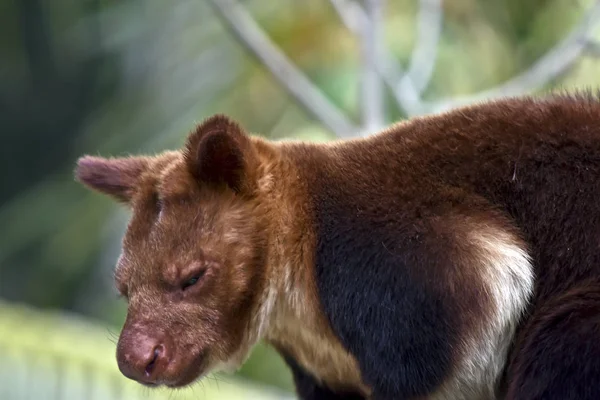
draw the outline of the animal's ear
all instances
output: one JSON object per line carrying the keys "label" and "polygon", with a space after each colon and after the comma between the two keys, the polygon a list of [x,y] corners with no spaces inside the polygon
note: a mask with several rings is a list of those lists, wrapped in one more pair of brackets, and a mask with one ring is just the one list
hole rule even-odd
{"label": "animal's ear", "polygon": [[186,160],[190,173],[200,182],[215,186],[225,185],[237,193],[244,194],[250,194],[255,188],[255,168],[257,160],[256,151],[249,135],[235,122],[223,115],[216,115],[207,119],[196,127],[195,131],[188,137],[185,154]]}
{"label": "animal's ear", "polygon": [[149,165],[148,159],[144,157],[105,158],[90,156],[84,156],[78,160],[75,172],[75,176],[77,180],[89,188],[110,196],[118,201],[126,203],[130,201],[139,178],[142,173],[148,169]]}

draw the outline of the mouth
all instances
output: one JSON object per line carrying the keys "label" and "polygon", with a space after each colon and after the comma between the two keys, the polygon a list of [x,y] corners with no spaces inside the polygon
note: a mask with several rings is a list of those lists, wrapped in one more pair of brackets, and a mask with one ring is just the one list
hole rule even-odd
{"label": "mouth", "polygon": [[208,362],[207,351],[204,350],[190,361],[187,367],[179,374],[177,379],[169,382],[164,382],[165,386],[172,389],[181,388],[185,387],[204,377],[208,371]]}

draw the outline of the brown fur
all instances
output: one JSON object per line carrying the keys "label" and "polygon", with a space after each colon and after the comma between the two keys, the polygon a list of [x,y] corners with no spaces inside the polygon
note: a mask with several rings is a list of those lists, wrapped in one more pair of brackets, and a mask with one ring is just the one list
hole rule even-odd
{"label": "brown fur", "polygon": [[[297,142],[274,143],[247,135],[239,125],[223,116],[209,118],[192,132],[184,149],[151,157],[119,159],[81,158],[76,175],[83,183],[131,206],[133,213],[115,275],[117,287],[129,301],[128,316],[119,342],[118,363],[125,374],[147,384],[183,385],[216,368],[238,367],[258,340],[265,339],[292,362],[299,390],[307,398],[344,393],[377,398],[484,399],[497,397],[509,350],[511,354],[508,382],[521,376],[527,359],[512,342],[516,332],[525,349],[532,344],[527,332],[536,332],[537,321],[548,321],[544,307],[600,273],[591,252],[600,234],[600,213],[591,203],[600,175],[600,102],[590,97],[552,96],[544,99],[524,98],[503,100],[399,123],[372,137],[317,145]],[[415,371],[369,358],[376,354],[391,355],[404,345],[402,337],[421,338],[395,317],[402,314],[432,331],[423,333],[423,339],[435,341],[439,332],[447,333],[431,372],[419,368],[418,357],[437,357],[435,352],[410,355]],[[400,272],[407,292],[418,300],[422,289],[441,310],[437,321],[410,303],[396,303],[388,310],[385,302],[403,297],[390,286]],[[518,399],[515,386],[506,385],[509,399]],[[381,316],[381,326],[368,326],[373,315]],[[183,290],[184,283],[199,275],[199,281]],[[521,320],[523,312],[538,314],[537,318]],[[432,374],[428,379],[416,379],[422,371]],[[146,352],[135,350],[136,343],[143,343]],[[565,178],[562,167],[574,175]],[[375,307],[368,314],[361,307]],[[363,346],[374,337],[382,339]]]}
{"label": "brown fur", "polygon": [[[347,384],[360,385],[359,372],[354,360],[342,347],[329,328],[318,304],[310,266],[310,229],[300,216],[303,194],[299,183],[291,179],[298,174],[292,166],[281,159],[276,147],[255,139],[251,149],[245,152],[245,162],[254,163],[251,168],[244,166],[244,171],[255,173],[257,178],[239,178],[242,185],[233,191],[222,187],[217,173],[212,183],[218,186],[206,187],[198,184],[195,148],[203,138],[222,130],[235,133],[239,127],[223,117],[215,117],[196,129],[183,152],[167,152],[156,157],[136,157],[114,160],[85,157],[79,161],[78,179],[89,186],[129,202],[133,215],[123,242],[123,250],[115,274],[116,287],[129,300],[129,310],[119,347],[135,344],[127,336],[136,334],[142,328],[169,332],[176,354],[183,358],[161,379],[166,384],[177,385],[190,383],[185,371],[202,357],[203,372],[215,367],[239,367],[257,340],[264,338],[300,358],[312,370],[335,387]],[[207,282],[185,297],[177,288],[193,271],[210,264],[203,278]],[[185,304],[187,296],[197,299],[200,304]],[[147,166],[147,170],[139,171],[138,165]],[[248,161],[248,151],[255,157]],[[185,303],[173,308],[175,302]],[[203,182],[210,178],[204,173]],[[203,353],[210,347],[208,357]],[[186,358],[186,353],[196,357]],[[241,190],[242,197],[235,196]]]}
{"label": "brown fur", "polygon": [[319,303],[314,274],[310,267],[313,263],[311,254],[315,239],[308,221],[306,205],[302,200],[306,198],[302,182],[295,179],[299,174],[297,167],[280,158],[277,168],[268,179],[272,182],[279,182],[270,191],[274,208],[270,219],[277,222],[273,227],[272,241],[274,250],[271,254],[273,262],[269,279],[275,298],[272,314],[269,319],[265,339],[281,351],[291,355],[320,380],[333,388],[341,390],[358,389],[366,395],[370,391],[362,382],[356,361],[340,343],[331,330]]}

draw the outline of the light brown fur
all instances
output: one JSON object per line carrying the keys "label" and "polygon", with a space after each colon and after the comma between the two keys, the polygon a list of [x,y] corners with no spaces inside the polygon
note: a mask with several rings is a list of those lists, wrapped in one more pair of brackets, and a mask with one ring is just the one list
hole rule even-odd
{"label": "light brown fur", "polygon": [[263,295],[266,304],[270,302],[268,324],[264,338],[278,349],[294,357],[301,365],[327,385],[335,389],[344,390],[359,390],[365,395],[369,393],[369,389],[362,381],[356,360],[343,347],[332,331],[322,311],[318,299],[312,266],[312,248],[314,240],[311,227],[306,224],[308,211],[304,202],[303,183],[297,179],[298,173],[295,166],[280,156],[278,149],[255,137],[255,147],[264,149],[262,176],[269,182],[277,182],[277,185],[264,185],[262,199],[270,205],[269,220],[277,222],[271,226],[271,247],[266,278],[268,282],[266,291]]}
{"label": "light brown fur", "polygon": [[[298,359],[302,365],[331,387],[358,389],[367,394],[368,389],[362,382],[356,361],[342,346],[331,330],[319,304],[311,264],[312,231],[306,223],[303,187],[293,166],[282,159],[278,147],[256,137],[252,138],[252,174],[242,199],[226,188],[207,189],[190,175],[188,163],[192,146],[226,122],[218,118],[208,121],[190,136],[188,146],[184,151],[166,152],[155,157],[134,157],[112,161],[91,157],[84,158],[79,162],[78,176],[81,181],[128,204],[133,212],[115,273],[116,287],[129,301],[129,309],[119,346],[125,353],[127,346],[135,346],[135,336],[145,329],[153,329],[166,337],[181,361],[173,362],[159,382],[174,386],[187,384],[196,378],[190,369],[201,375],[216,369],[235,369],[242,364],[256,343],[263,339]],[[207,286],[197,288],[200,303],[172,306],[184,299],[184,294],[172,289],[206,264],[210,264],[203,277]],[[222,313],[234,306],[231,298],[237,296],[244,308],[232,313]],[[133,165],[145,167],[129,173],[128,168]],[[119,177],[125,177],[125,182],[111,182]],[[125,187],[123,193],[114,191],[116,187]],[[259,265],[251,260],[257,257],[262,260]],[[191,368],[193,363],[201,364],[200,369]],[[260,254],[256,254],[258,242]],[[210,279],[218,279],[218,285]]]}

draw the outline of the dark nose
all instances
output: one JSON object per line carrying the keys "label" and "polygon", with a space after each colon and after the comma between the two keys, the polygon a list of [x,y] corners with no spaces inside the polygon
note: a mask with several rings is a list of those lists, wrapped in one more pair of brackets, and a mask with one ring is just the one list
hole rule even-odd
{"label": "dark nose", "polygon": [[142,333],[136,333],[130,334],[122,333],[117,350],[117,359],[119,368],[123,375],[129,378],[145,384],[156,384],[165,370],[168,364],[168,360],[167,347],[164,342],[158,339]]}

